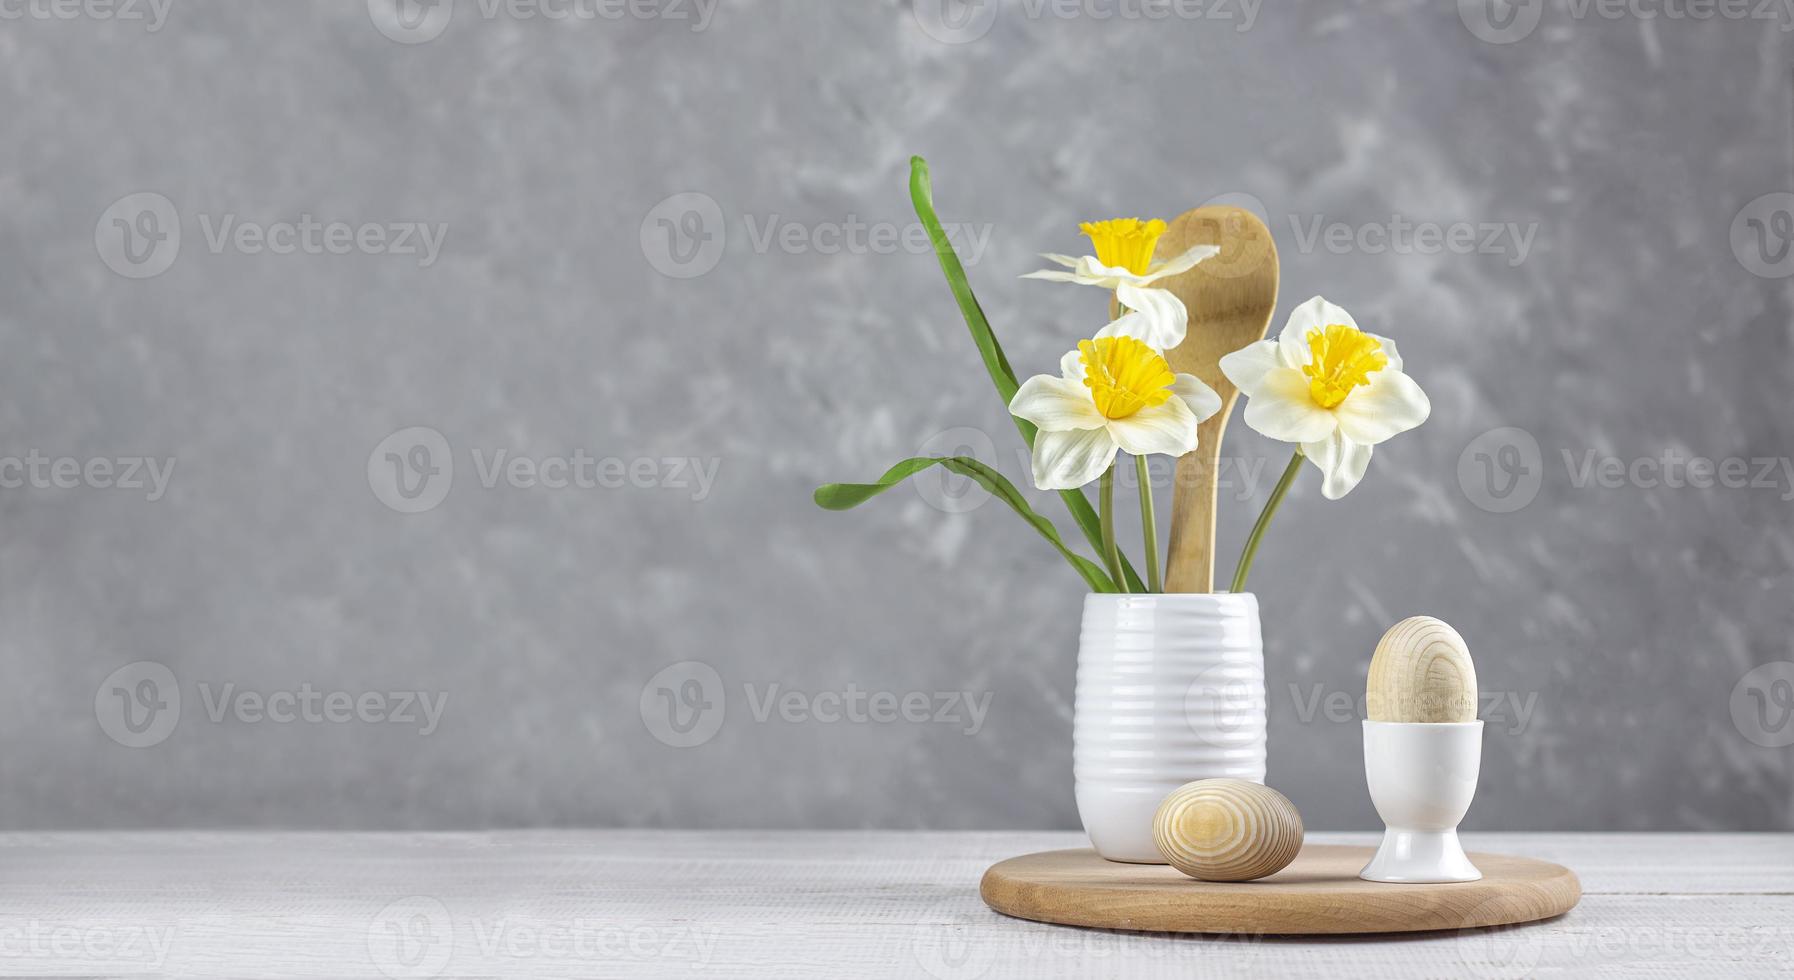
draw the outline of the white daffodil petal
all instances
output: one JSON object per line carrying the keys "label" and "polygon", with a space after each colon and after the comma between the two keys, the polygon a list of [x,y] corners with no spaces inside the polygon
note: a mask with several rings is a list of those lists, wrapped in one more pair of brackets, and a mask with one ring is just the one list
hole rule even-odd
{"label": "white daffodil petal", "polygon": [[1130,312],[1111,322],[1096,333],[1093,339],[1103,339],[1115,337],[1129,337],[1145,343],[1151,333],[1152,324],[1144,314]]}
{"label": "white daffodil petal", "polygon": [[1134,335],[1148,346],[1160,351],[1171,350],[1183,342],[1187,331],[1188,315],[1186,307],[1176,295],[1165,289],[1143,288],[1124,281],[1118,288],[1118,298],[1124,306],[1144,316],[1148,322],[1147,335]]}
{"label": "white daffodil petal", "polygon": [[1307,340],[1308,334],[1314,330],[1324,331],[1328,325],[1339,324],[1357,329],[1357,323],[1348,312],[1317,295],[1292,311],[1278,340],[1285,360],[1290,366],[1299,367],[1309,364],[1312,359]]}
{"label": "white daffodil petal", "polygon": [[1380,343],[1383,353],[1387,359],[1386,369],[1398,372],[1403,370],[1402,360],[1392,339],[1375,334],[1367,334]]}
{"label": "white daffodil petal", "polygon": [[1256,342],[1222,357],[1218,363],[1224,376],[1250,398],[1260,389],[1267,374],[1274,370],[1291,367],[1280,360],[1280,348],[1277,341],[1265,340]]}
{"label": "white daffodil petal", "polygon": [[1285,442],[1306,443],[1325,438],[1337,430],[1337,422],[1332,413],[1316,404],[1310,394],[1307,380],[1298,370],[1278,368],[1265,374],[1257,391],[1251,394],[1244,416],[1246,422],[1252,429],[1270,438]]}
{"label": "white daffodil petal", "polygon": [[1080,488],[1101,476],[1117,455],[1118,447],[1106,427],[1094,429],[1051,432],[1042,430],[1037,437],[1032,458],[1034,483],[1042,490],[1067,490]]}
{"label": "white daffodil petal", "polygon": [[1063,356],[1060,363],[1062,379],[1082,385],[1086,372],[1081,359],[1081,351],[1074,349]]}
{"label": "white daffodil petal", "polygon": [[1183,273],[1205,260],[1219,254],[1220,248],[1214,245],[1196,245],[1185,252],[1160,263],[1149,264],[1146,280],[1151,281]]}
{"label": "white daffodil petal", "polygon": [[1125,268],[1111,267],[1103,264],[1100,260],[1093,256],[1085,256],[1079,259],[1077,270],[1080,275],[1093,280],[1112,281],[1121,281],[1135,278],[1131,272]]}
{"label": "white daffodil petal", "polygon": [[1142,409],[1126,418],[1108,420],[1108,430],[1121,448],[1136,456],[1160,454],[1176,457],[1195,450],[1198,438],[1198,419],[1182,398],[1173,396],[1160,405]]}
{"label": "white daffodil petal", "polygon": [[1369,383],[1354,390],[1334,410],[1342,436],[1355,442],[1366,445],[1375,445],[1422,424],[1430,414],[1430,401],[1416,382],[1401,372],[1386,368],[1371,374]]}
{"label": "white daffodil petal", "polygon": [[1078,259],[1071,256],[1055,253],[1040,253],[1040,257],[1069,269],[1075,269],[1078,264]]}
{"label": "white daffodil petal", "polygon": [[1336,433],[1328,438],[1303,444],[1304,454],[1323,472],[1322,492],[1325,499],[1339,500],[1357,486],[1365,474],[1372,455],[1372,447],[1356,443]]}
{"label": "white daffodil petal", "polygon": [[1083,281],[1077,273],[1058,270],[1042,270],[1022,275],[1021,278],[1061,282],[1070,282],[1077,283]]}
{"label": "white daffodil petal", "polygon": [[1219,412],[1222,406],[1222,399],[1214,390],[1193,374],[1177,374],[1173,389],[1175,395],[1186,403],[1198,421],[1205,421]]}
{"label": "white daffodil petal", "polygon": [[1046,375],[1036,375],[1023,383],[1009,405],[1010,413],[1033,423],[1044,431],[1088,430],[1102,427],[1106,420],[1093,401],[1089,389],[1079,383]]}

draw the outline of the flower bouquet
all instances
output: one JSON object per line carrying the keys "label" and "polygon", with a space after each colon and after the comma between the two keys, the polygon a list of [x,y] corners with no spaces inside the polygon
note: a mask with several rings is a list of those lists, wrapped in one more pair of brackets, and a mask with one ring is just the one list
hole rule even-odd
{"label": "flower bouquet", "polygon": [[[1320,470],[1324,498],[1342,498],[1363,480],[1375,446],[1426,421],[1431,406],[1389,338],[1363,330],[1347,311],[1319,296],[1292,309],[1280,334],[1229,351],[1204,368],[1248,399],[1245,423],[1265,437],[1293,444],[1292,457],[1248,536],[1226,593],[1180,594],[1166,591],[1148,456],[1184,457],[1198,449],[1200,423],[1216,417],[1216,440],[1232,402],[1195,373],[1174,371],[1171,357],[1203,323],[1192,324],[1185,296],[1226,244],[1202,243],[1159,256],[1167,221],[1124,218],[1082,224],[1093,255],[1044,254],[1055,267],[1025,277],[1095,287],[1109,294],[1106,322],[1066,350],[1055,372],[1017,378],[935,213],[927,162],[912,158],[910,195],[988,373],[1031,454],[1032,481],[1041,490],[1057,491],[1094,556],[1082,553],[988,462],[962,456],[907,458],[870,484],[825,484],[814,493],[816,504],[831,510],[849,510],[936,465],[971,479],[1018,514],[1064,558],[1090,589],[1084,608],[1074,725],[1075,778],[1080,812],[1099,852],[1115,860],[1160,861],[1150,838],[1150,815],[1168,791],[1193,779],[1228,776],[1264,781],[1264,707],[1262,645],[1256,598],[1244,591],[1252,563],[1273,517],[1307,461]],[[1115,537],[1115,475],[1124,451],[1137,469],[1143,542],[1137,566]],[[1265,335],[1270,310],[1252,336]],[[1084,488],[1098,485],[1094,507]]]}

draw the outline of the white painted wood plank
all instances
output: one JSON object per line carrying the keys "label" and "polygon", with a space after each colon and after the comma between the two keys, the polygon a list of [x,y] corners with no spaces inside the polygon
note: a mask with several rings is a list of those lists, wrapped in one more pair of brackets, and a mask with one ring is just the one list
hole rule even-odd
{"label": "white painted wood plank", "polygon": [[[549,903],[487,903],[450,896],[448,917],[402,944],[383,928],[402,924],[377,903],[344,902],[331,908],[273,908],[258,914],[187,910],[171,915],[85,913],[56,920],[38,950],[9,941],[0,968],[9,975],[139,974],[200,977],[336,977],[348,975],[614,977],[763,976],[826,978],[929,975],[951,978],[1088,976],[1095,972],[1144,977],[1203,975],[1336,978],[1342,976],[1545,976],[1638,975],[1676,977],[1786,976],[1794,966],[1788,938],[1794,903],[1787,899],[1597,896],[1566,918],[1527,929],[1337,940],[1181,937],[1057,928],[1005,919],[978,906],[947,902],[904,915],[867,915],[859,922],[808,923],[772,915],[710,923],[654,912]],[[16,925],[9,915],[0,917],[0,930]]]}
{"label": "white painted wood plank", "polygon": [[[986,909],[975,895],[978,877],[991,862],[1020,852],[1081,845],[1081,835],[1042,833],[822,833],[598,831],[443,835],[168,833],[0,834],[0,974],[307,977],[386,976],[848,977],[1249,976],[1789,976],[1794,965],[1794,835],[1474,835],[1469,847],[1563,860],[1582,875],[1588,897],[1570,916],[1530,928],[1370,940],[1174,937],[1059,928],[1007,919]],[[1316,841],[1368,843],[1373,835],[1315,834]]]}

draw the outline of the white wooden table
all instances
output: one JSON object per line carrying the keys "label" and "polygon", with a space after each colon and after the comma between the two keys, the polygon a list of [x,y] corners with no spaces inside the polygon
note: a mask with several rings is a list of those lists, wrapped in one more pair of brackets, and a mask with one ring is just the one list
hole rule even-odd
{"label": "white wooden table", "polygon": [[[1493,931],[1321,940],[1168,936],[1061,928],[1007,919],[982,906],[977,883],[989,863],[1022,852],[1084,845],[1076,833],[813,833],[593,831],[476,834],[40,833],[0,835],[0,976],[348,977],[912,977],[973,978],[1258,976],[1282,978],[1512,976],[1794,977],[1794,835],[1469,834],[1470,849],[1527,854],[1563,863],[1579,872],[1586,892],[1580,908],[1553,922]],[[1311,834],[1319,842],[1371,843],[1372,835]]]}

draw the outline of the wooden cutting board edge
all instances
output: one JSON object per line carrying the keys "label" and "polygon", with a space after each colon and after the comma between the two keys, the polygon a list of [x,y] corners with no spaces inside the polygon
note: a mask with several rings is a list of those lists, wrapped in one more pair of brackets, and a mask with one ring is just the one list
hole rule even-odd
{"label": "wooden cutting board edge", "polygon": [[1578,877],[1562,865],[1511,855],[1471,854],[1471,859],[1486,876],[1479,882],[1405,885],[1363,881],[1356,876],[1375,848],[1308,844],[1290,867],[1260,882],[1214,883],[1195,881],[1168,867],[1109,863],[1088,849],[1036,853],[999,862],[985,873],[979,890],[986,904],[1004,915],[1046,923],[1118,930],[1216,934],[1241,936],[1381,934],[1494,927],[1554,918],[1571,910],[1582,896]]}

